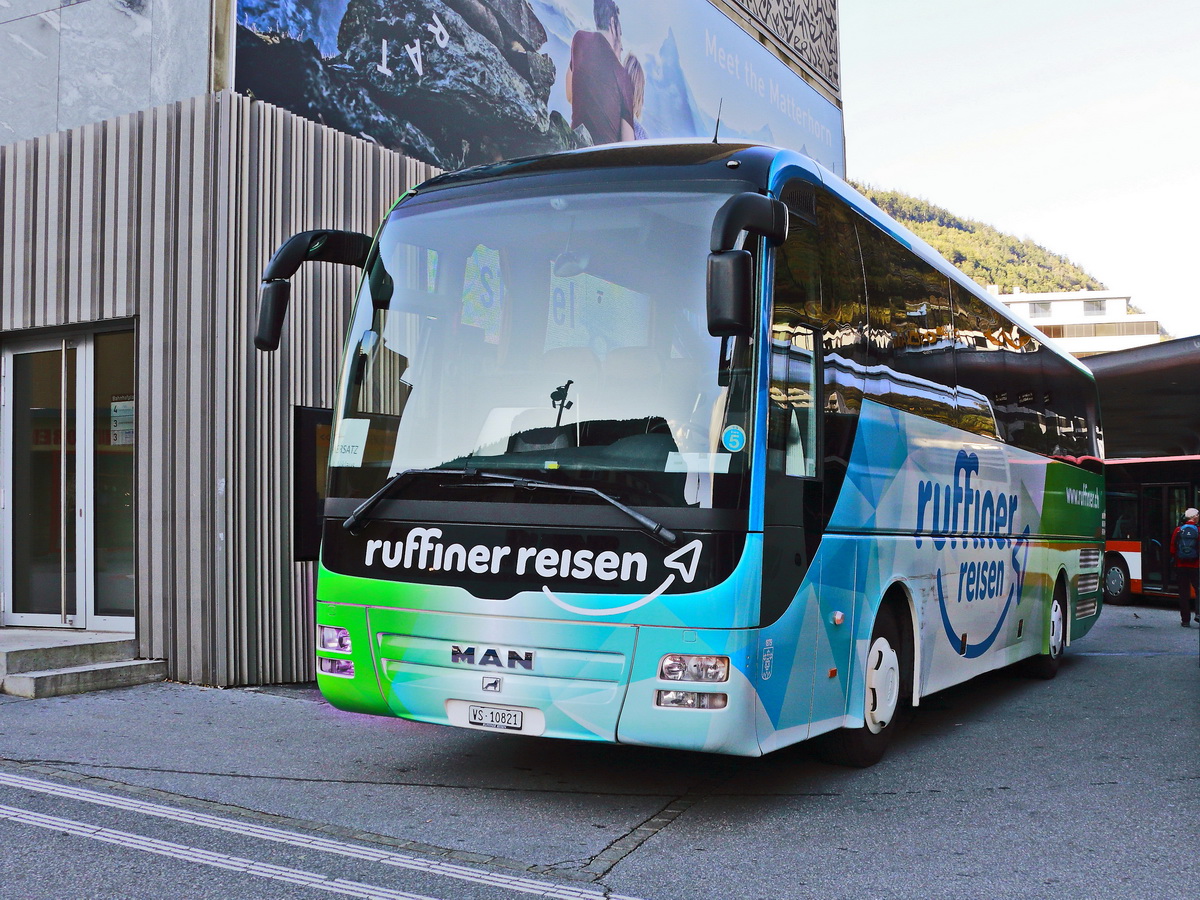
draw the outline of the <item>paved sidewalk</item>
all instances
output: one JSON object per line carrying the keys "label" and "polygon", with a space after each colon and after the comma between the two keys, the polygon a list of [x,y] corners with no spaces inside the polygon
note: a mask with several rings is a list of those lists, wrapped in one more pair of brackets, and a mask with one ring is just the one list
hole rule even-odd
{"label": "paved sidewalk", "polygon": [[[85,784],[92,789],[442,858],[596,884],[645,897],[714,896],[713,884],[729,884],[726,896],[1184,897],[1200,877],[1196,855],[1177,852],[1199,841],[1200,778],[1193,763],[1200,741],[1200,628],[1181,629],[1171,608],[1107,608],[1092,634],[1073,645],[1056,680],[1042,683],[999,672],[928,698],[882,764],[865,772],[824,766],[798,746],[757,760],[497,735],[344,713],[327,706],[311,685],[224,690],[169,683],[40,700],[0,696],[0,772]],[[846,853],[870,847],[894,860],[885,868],[846,865]],[[799,866],[807,894],[797,893]],[[1048,839],[1060,848],[1048,859]]]}

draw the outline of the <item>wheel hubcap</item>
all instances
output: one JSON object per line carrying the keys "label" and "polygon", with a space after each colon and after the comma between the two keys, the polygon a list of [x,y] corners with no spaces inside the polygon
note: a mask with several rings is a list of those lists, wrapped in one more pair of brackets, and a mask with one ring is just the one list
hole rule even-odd
{"label": "wheel hubcap", "polygon": [[900,671],[898,655],[886,638],[878,637],[872,644],[869,652],[866,681],[866,700],[865,719],[867,727],[872,733],[878,734],[891,722],[899,702],[900,684]]}
{"label": "wheel hubcap", "polygon": [[1064,619],[1062,606],[1057,597],[1052,602],[1050,618],[1050,633],[1049,648],[1051,658],[1061,656],[1063,648]]}
{"label": "wheel hubcap", "polygon": [[1106,571],[1105,582],[1106,590],[1109,596],[1118,596],[1123,592],[1125,585],[1125,578],[1124,573],[1119,566],[1113,566]]}

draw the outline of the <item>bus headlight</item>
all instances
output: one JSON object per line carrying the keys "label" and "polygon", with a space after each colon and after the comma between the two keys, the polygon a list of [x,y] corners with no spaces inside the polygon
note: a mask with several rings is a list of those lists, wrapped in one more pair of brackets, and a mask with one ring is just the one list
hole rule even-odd
{"label": "bus headlight", "polygon": [[729,676],[730,658],[723,656],[704,656],[673,654],[667,654],[660,662],[659,677],[664,680],[714,683],[727,681]]}
{"label": "bus headlight", "polygon": [[705,709],[709,710],[726,708],[728,701],[727,695],[723,693],[716,693],[670,690],[658,690],[656,694],[656,706],[667,708]]}
{"label": "bus headlight", "polygon": [[345,628],[321,625],[319,629],[319,646],[322,650],[347,653],[351,652],[351,639],[349,631]]}
{"label": "bus headlight", "polygon": [[318,658],[319,671],[324,674],[339,677],[350,678],[354,678],[354,663],[349,660],[322,658]]}

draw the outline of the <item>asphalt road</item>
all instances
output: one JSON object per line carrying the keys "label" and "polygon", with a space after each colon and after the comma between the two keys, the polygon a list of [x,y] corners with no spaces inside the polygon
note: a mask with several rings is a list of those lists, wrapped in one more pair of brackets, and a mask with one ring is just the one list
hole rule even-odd
{"label": "asphalt road", "polygon": [[1136,607],[1107,609],[1092,634],[1072,647],[1056,680],[1042,683],[999,672],[926,699],[882,763],[870,770],[842,770],[814,760],[801,745],[757,760],[494,735],[346,714],[326,706],[310,686],[225,691],[171,683],[39,701],[0,697],[0,898],[309,898],[323,896],[398,898],[726,898],[1177,898],[1200,896],[1200,630],[1180,628],[1175,611]]}

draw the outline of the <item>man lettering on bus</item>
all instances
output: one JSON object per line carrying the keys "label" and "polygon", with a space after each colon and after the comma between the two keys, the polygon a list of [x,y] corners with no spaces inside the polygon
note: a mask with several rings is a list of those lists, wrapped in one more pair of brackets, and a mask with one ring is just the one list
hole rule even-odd
{"label": "man lettering on bus", "polygon": [[[1200,531],[1197,526],[1200,521],[1200,511],[1193,507],[1185,510],[1183,523],[1174,530],[1170,542],[1170,552],[1179,576],[1179,596],[1181,623],[1182,627],[1190,627],[1193,610],[1200,595],[1200,584],[1197,579],[1200,574]],[[1200,622],[1199,614],[1196,621]]]}

